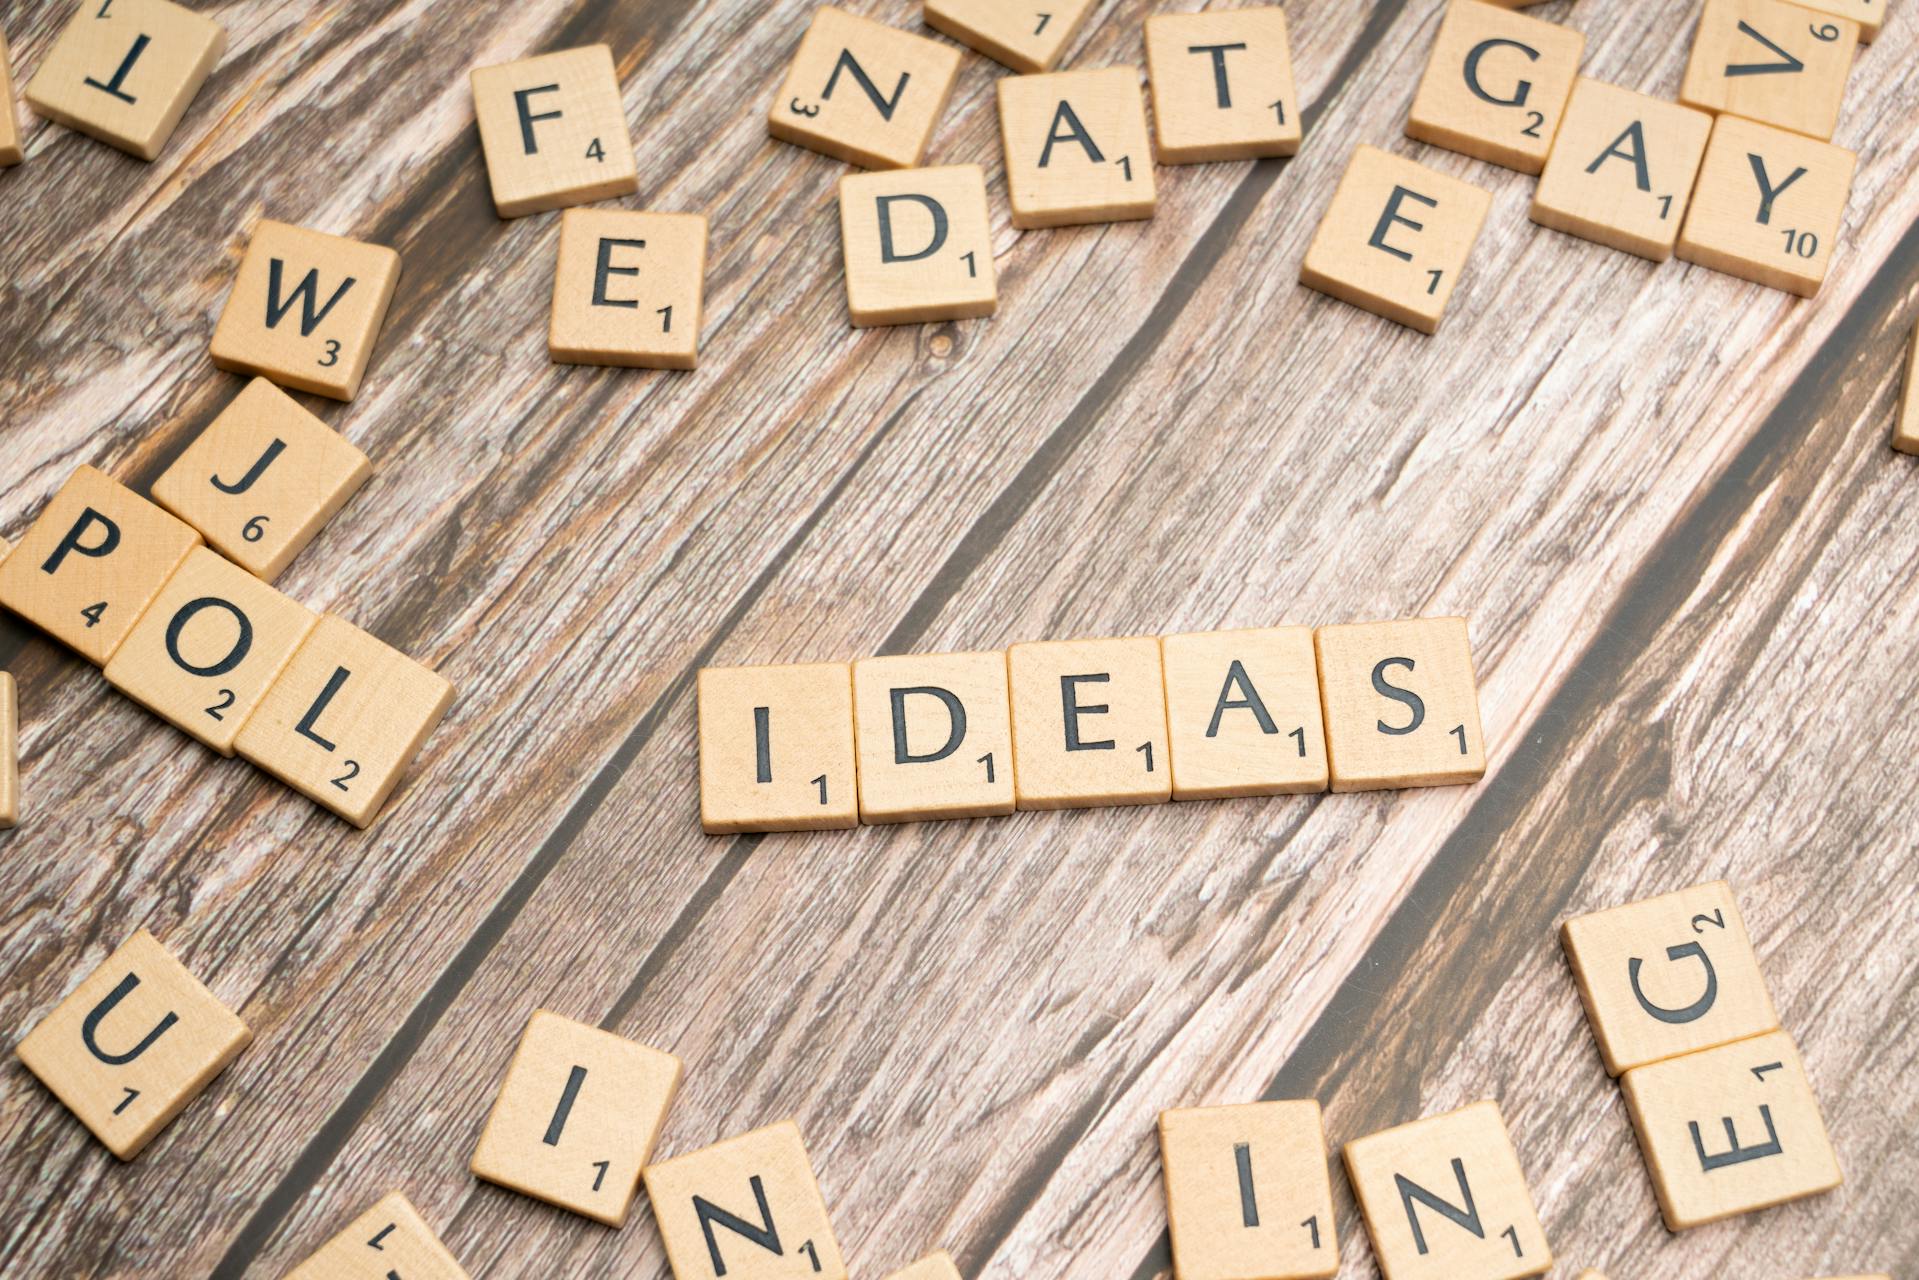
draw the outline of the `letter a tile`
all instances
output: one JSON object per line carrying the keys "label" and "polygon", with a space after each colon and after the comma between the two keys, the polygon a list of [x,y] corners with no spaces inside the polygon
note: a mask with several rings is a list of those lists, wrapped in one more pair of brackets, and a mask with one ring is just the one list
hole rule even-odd
{"label": "letter a tile", "polygon": [[1164,165],[1294,155],[1301,141],[1301,124],[1284,11],[1276,6],[1187,13],[1159,13],[1146,18],[1145,45],[1153,104],[1158,161]]}
{"label": "letter a tile", "polygon": [[1717,113],[1726,113],[1828,141],[1836,126],[1859,38],[1857,23],[1779,0],[1706,0],[1678,96],[1681,103]]}
{"label": "letter a tile", "polygon": [[1315,634],[1322,703],[1326,724],[1333,792],[1468,783],[1484,775],[1485,757],[1466,619],[1431,618],[1319,628]]}
{"label": "letter a tile", "polygon": [[833,1234],[828,1215],[797,1125],[788,1120],[652,1165],[645,1170],[645,1183],[675,1280],[847,1280],[848,1273]]}
{"label": "letter a tile", "polygon": [[287,1275],[286,1280],[394,1280],[467,1280],[466,1273],[403,1194],[395,1191],[382,1198],[312,1256]]}
{"label": "letter a tile", "polygon": [[817,10],[768,117],[771,136],[868,169],[906,168],[920,164],[958,74],[960,52],[947,46],[828,6]]}
{"label": "letter a tile", "polygon": [[1008,814],[1014,810],[1014,773],[1005,654],[994,652],[874,657],[853,664],[861,820],[872,823]]}
{"label": "letter a tile", "polygon": [[1165,692],[1158,640],[1151,637],[1040,642],[1015,645],[1008,652],[1017,805],[1021,810],[1164,803],[1171,798],[1171,774],[1168,764]]}
{"label": "letter a tile", "polygon": [[1496,1103],[1486,1101],[1349,1142],[1343,1154],[1384,1280],[1515,1280],[1548,1272],[1553,1261],[1516,1153]]}
{"label": "letter a tile", "polygon": [[1160,1115],[1159,1130],[1176,1280],[1315,1280],[1336,1275],[1340,1264],[1320,1104],[1305,1099],[1165,1111]]}
{"label": "letter a tile", "polygon": [[1033,73],[1051,70],[1094,6],[1094,0],[925,0],[923,7],[927,25],[1020,73]]}
{"label": "letter a tile", "polygon": [[850,663],[702,669],[697,679],[702,826],[708,834],[848,828],[858,824],[858,802]]}
{"label": "letter a tile", "polygon": [[1473,0],[1452,0],[1442,21],[1436,43],[1407,120],[1407,136],[1529,174],[1538,174],[1546,163],[1583,55],[1585,36],[1576,30]]}
{"label": "letter a tile", "polygon": [[1156,208],[1154,166],[1138,72],[1129,66],[1002,78],[996,87],[1013,226],[1025,229],[1151,218]]}
{"label": "letter a tile", "polygon": [[563,213],[549,333],[549,355],[557,363],[688,370],[696,366],[703,319],[703,299],[708,227],[704,215],[581,209]]}
{"label": "letter a tile", "polygon": [[1558,138],[1536,190],[1530,216],[1537,223],[1658,262],[1671,258],[1713,123],[1709,114],[1584,77],[1575,85]]}
{"label": "letter a tile", "polygon": [[1814,296],[1821,287],[1842,228],[1857,157],[1843,148],[1725,114],[1716,121],[1677,250],[1680,259],[1802,296]]}
{"label": "letter a tile", "polygon": [[500,218],[510,218],[632,193],[638,190],[636,161],[611,51],[607,45],[598,44],[472,70],[470,77],[477,121],[495,206]]}
{"label": "letter a tile", "polygon": [[996,277],[984,173],[977,164],[847,175],[839,183],[839,202],[849,313],[853,325],[863,327],[961,319],[990,315],[997,307]]}
{"label": "letter a tile", "polygon": [[1308,287],[1428,334],[1436,332],[1491,204],[1491,193],[1374,147],[1359,145],[1307,252],[1300,281]]}
{"label": "letter a tile", "polygon": [[624,1225],[646,1164],[682,1077],[679,1058],[550,1012],[536,1011],[527,1024],[470,1165],[474,1175],[617,1228]]}
{"label": "letter a tile", "polygon": [[219,23],[167,0],[107,0],[82,3],[27,85],[25,98],[38,114],[148,161],[156,158],[224,51],[226,35]]}
{"label": "letter a tile", "polygon": [[49,1013],[15,1048],[19,1059],[121,1160],[132,1160],[252,1040],[250,1030],[144,929],[139,930]]}
{"label": "letter a tile", "polygon": [[1182,800],[1324,791],[1329,780],[1312,629],[1301,626],[1175,635],[1162,638],[1174,799]]}

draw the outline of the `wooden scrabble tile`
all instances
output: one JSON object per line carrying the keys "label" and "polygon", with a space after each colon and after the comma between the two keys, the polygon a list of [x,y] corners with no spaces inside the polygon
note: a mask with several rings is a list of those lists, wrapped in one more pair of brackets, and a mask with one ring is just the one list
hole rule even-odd
{"label": "wooden scrabble tile", "polygon": [[1435,333],[1492,202],[1488,192],[1377,148],[1359,145],[1305,256],[1300,279],[1306,286],[1428,334]]}
{"label": "wooden scrabble tile", "polygon": [[923,8],[926,24],[1017,72],[1032,73],[1051,70],[1094,6],[1094,0],[925,0]]}
{"label": "wooden scrabble tile", "polygon": [[1681,259],[1805,297],[1815,296],[1824,280],[1842,226],[1857,157],[1846,149],[1725,114],[1716,121],[1676,252]]}
{"label": "wooden scrabble tile", "polygon": [[399,276],[400,256],[392,249],[263,219],[257,225],[211,342],[213,364],[225,370],[265,376],[284,386],[340,400],[353,400],[364,377]]}
{"label": "wooden scrabble tile", "polygon": [[681,1059],[600,1029],[543,1010],[532,1013],[470,1163],[474,1175],[617,1228],[623,1225],[682,1075]]}
{"label": "wooden scrabble tile", "polygon": [[1894,437],[1894,448],[1903,452],[1919,454],[1919,328],[1915,328],[1907,361],[1903,396]]}
{"label": "wooden scrabble tile", "polygon": [[1334,1276],[1340,1267],[1321,1109],[1316,1100],[1267,1102],[1164,1111],[1158,1123],[1176,1280],[1298,1280]]}
{"label": "wooden scrabble tile", "polygon": [[453,686],[439,675],[334,615],[324,615],[242,728],[234,744],[239,755],[360,828],[369,826],[453,701]]}
{"label": "wooden scrabble tile", "polygon": [[610,47],[596,44],[472,70],[470,77],[477,122],[494,202],[500,218],[510,218],[637,192],[637,165]]}
{"label": "wooden scrabble tile", "polygon": [[1530,216],[1536,223],[1659,262],[1671,258],[1713,122],[1709,114],[1596,80],[1581,78],[1575,85],[1555,144],[1536,189]]}
{"label": "wooden scrabble tile", "polygon": [[1605,1274],[1593,1269],[1586,1269],[1580,1273],[1577,1280],[1606,1280]]}
{"label": "wooden scrabble tile", "polygon": [[1679,102],[1718,113],[1728,113],[1823,140],[1830,139],[1836,126],[1859,37],[1859,24],[1781,0],[1706,0],[1679,92]]}
{"label": "wooden scrabble tile", "polygon": [[1300,107],[1294,81],[1287,25],[1283,10],[1275,6],[1186,13],[1160,13],[1145,19],[1145,47],[1152,98],[1158,163],[1175,164],[1293,155],[1301,140]]}
{"label": "wooden scrabble tile", "polygon": [[1007,814],[1014,810],[1014,772],[1006,659],[1003,652],[874,657],[853,663],[853,681],[861,821],[875,823]]}
{"label": "wooden scrabble tile", "polygon": [[1016,801],[1021,810],[1162,803],[1171,797],[1165,694],[1158,640],[1148,637],[1039,642],[1014,645],[1008,652]]}
{"label": "wooden scrabble tile", "polygon": [[847,1272],[797,1125],[789,1119],[647,1167],[644,1180],[675,1280],[846,1280]]}
{"label": "wooden scrabble tile", "polygon": [[702,827],[711,834],[757,831],[849,828],[858,824],[858,804],[851,669],[847,663],[702,669],[697,677]]}
{"label": "wooden scrabble tile", "polygon": [[1329,779],[1312,628],[1301,626],[1172,635],[1161,639],[1167,706],[1172,795],[1180,800],[1324,791]]}
{"label": "wooden scrabble tile", "polygon": [[1451,0],[1407,120],[1406,136],[1529,174],[1540,174],[1550,153],[1583,55],[1585,36],[1579,31],[1476,0]]}
{"label": "wooden scrabble tile", "polygon": [[26,100],[41,115],[148,161],[155,159],[224,51],[226,35],[219,23],[167,0],[92,0],[81,4],[26,86]]}
{"label": "wooden scrabble tile", "polygon": [[771,136],[868,169],[904,168],[919,165],[955,82],[960,62],[959,52],[938,42],[859,17],[830,5],[817,9],[768,117]]}
{"label": "wooden scrabble tile", "polygon": [[1823,13],[1847,19],[1858,24],[1860,31],[1859,38],[1861,43],[1869,43],[1877,37],[1883,24],[1886,0],[1804,0],[1804,7]]}
{"label": "wooden scrabble tile", "polygon": [[132,1160],[252,1040],[250,1030],[144,929],[140,929],[70,993],[17,1045],[16,1056],[121,1160]]}
{"label": "wooden scrabble tile", "polygon": [[10,829],[18,823],[20,810],[18,763],[19,753],[19,725],[17,693],[12,676],[0,670],[0,829]]}
{"label": "wooden scrabble tile", "polygon": [[569,210],[563,214],[549,333],[549,354],[556,363],[690,370],[696,366],[703,319],[704,278],[708,237],[707,219],[703,215],[604,210]]}
{"label": "wooden scrabble tile", "polygon": [[1496,1102],[1485,1101],[1358,1139],[1344,1147],[1345,1163],[1385,1280],[1514,1280],[1547,1272],[1553,1263],[1525,1178]]}
{"label": "wooden scrabble tile", "polygon": [[1137,71],[1129,66],[1005,78],[998,80],[997,92],[1012,225],[1025,229],[1151,218],[1157,206],[1152,157]]}
{"label": "wooden scrabble tile", "polygon": [[1744,923],[1728,883],[1715,881],[1618,907],[1574,917],[1562,924],[1561,938],[1609,1073],[1616,1076],[1631,1068],[1769,1032],[1779,1024]]}
{"label": "wooden scrabble tile", "polygon": [[199,531],[211,547],[266,582],[273,582],[373,474],[367,457],[265,378],[254,378],[152,485],[153,499]]}
{"label": "wooden scrabble tile", "polygon": [[849,312],[853,325],[862,327],[970,318],[992,314],[997,308],[996,276],[984,174],[977,164],[846,175],[839,184],[840,217]]}
{"label": "wooden scrabble tile", "polygon": [[198,546],[168,582],[105,667],[105,679],[140,704],[224,756],[232,756],[237,733],[318,622],[317,615],[211,550]]}
{"label": "wooden scrabble tile", "polygon": [[961,1280],[960,1274],[949,1254],[944,1251],[938,1251],[890,1274],[885,1280]]}
{"label": "wooden scrabble tile", "polygon": [[1830,1191],[1844,1181],[1819,1108],[1790,1035],[1773,1033],[1637,1068],[1621,1076],[1622,1087],[1668,1228],[1676,1232],[1740,1214]]}
{"label": "wooden scrabble tile", "polygon": [[0,32],[0,167],[16,165],[22,162],[24,155],[15,102],[9,51],[4,34]]}
{"label": "wooden scrabble tile", "polygon": [[1333,792],[1464,783],[1478,779],[1485,771],[1485,755],[1466,619],[1453,617],[1321,627],[1314,634],[1325,723]]}
{"label": "wooden scrabble tile", "polygon": [[403,1194],[396,1190],[381,1199],[286,1276],[286,1280],[392,1280],[396,1276],[409,1280],[467,1280],[466,1273]]}
{"label": "wooden scrabble tile", "polygon": [[192,529],[91,466],[80,466],[48,504],[0,568],[0,604],[27,619],[99,666],[104,666],[141,615],[201,538]]}

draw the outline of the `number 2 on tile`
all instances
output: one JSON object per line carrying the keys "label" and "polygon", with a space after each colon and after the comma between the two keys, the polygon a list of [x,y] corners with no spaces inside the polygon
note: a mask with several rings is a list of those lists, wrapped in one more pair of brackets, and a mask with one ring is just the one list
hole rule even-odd
{"label": "number 2 on tile", "polygon": [[359,762],[349,759],[345,761],[347,772],[337,778],[331,779],[331,785],[343,791],[349,791],[348,783],[357,777],[362,769]]}

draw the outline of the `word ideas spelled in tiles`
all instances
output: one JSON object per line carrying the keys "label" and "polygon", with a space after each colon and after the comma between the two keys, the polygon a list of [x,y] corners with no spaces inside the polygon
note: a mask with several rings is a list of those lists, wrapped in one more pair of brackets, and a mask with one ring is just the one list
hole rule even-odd
{"label": "word ideas spelled in tiles", "polygon": [[319,616],[213,551],[197,546],[172,577],[104,668],[107,681],[143,706],[222,755],[231,757],[239,731],[319,621]]}
{"label": "word ideas spelled in tiles", "polygon": [[1671,258],[1714,121],[1707,113],[1585,77],[1576,83],[1554,147],[1536,189],[1530,213],[1533,222],[1658,262]]}
{"label": "word ideas spelled in tiles", "polygon": [[234,745],[239,755],[362,829],[369,826],[453,700],[453,686],[442,677],[336,616],[324,615],[240,731]]}
{"label": "word ideas spelled in tiles", "polygon": [[9,673],[0,670],[0,829],[10,829],[18,823],[20,808],[18,759],[19,753],[19,720],[17,692],[13,678]]}
{"label": "word ideas spelled in tiles", "polygon": [[382,1198],[291,1272],[285,1280],[394,1280],[467,1280],[466,1273],[403,1194],[395,1191]]}
{"label": "word ideas spelled in tiles", "polygon": [[1681,103],[1719,113],[1728,113],[1823,140],[1830,139],[1836,126],[1860,33],[1856,23],[1781,0],[1705,0],[1679,94]]}
{"label": "word ideas spelled in tiles", "polygon": [[24,155],[14,94],[9,51],[4,34],[0,31],[0,96],[0,132],[0,168],[16,165],[23,161]]}
{"label": "word ideas spelled in tiles", "polygon": [[647,1162],[683,1073],[679,1058],[547,1011],[535,1011],[528,1022],[470,1164],[474,1175],[617,1228],[624,1224]]}
{"label": "word ideas spelled in tiles", "polygon": [[849,313],[853,325],[862,327],[960,319],[989,315],[997,308],[996,276],[984,174],[978,165],[953,166],[846,175],[839,183],[840,219]]}
{"label": "word ideas spelled in tiles", "polygon": [[798,1126],[789,1119],[647,1167],[643,1178],[673,1274],[679,1280],[847,1280],[847,1273]]}
{"label": "word ideas spelled in tiles", "polygon": [[1680,259],[1803,296],[1814,296],[1823,283],[1841,227],[1856,165],[1855,153],[1821,141],[1724,114],[1715,123],[1677,250]]}
{"label": "word ideas spelled in tiles", "polygon": [[1466,619],[1454,617],[1320,627],[1314,634],[1333,792],[1453,784],[1474,781],[1484,774],[1485,757]]}
{"label": "word ideas spelled in tiles", "polygon": [[1908,353],[1903,395],[1893,442],[1894,448],[1902,452],[1919,454],[1919,328],[1915,328]]}
{"label": "word ideas spelled in tiles", "polygon": [[902,1269],[892,1273],[884,1280],[961,1280],[960,1274],[950,1255],[943,1251],[939,1251],[915,1262]]}
{"label": "word ideas spelled in tiles", "polygon": [[827,6],[817,10],[768,116],[770,136],[867,169],[905,168],[919,165],[957,77],[961,54],[946,45]]}
{"label": "word ideas spelled in tiles", "polygon": [[476,117],[494,203],[500,218],[511,218],[631,193],[638,190],[637,167],[610,47],[598,44],[472,70],[470,77]]}
{"label": "word ideas spelled in tiles", "polygon": [[708,225],[703,215],[573,209],[563,213],[549,332],[549,355],[557,363],[688,370],[696,366],[701,333]]}
{"label": "word ideas spelled in tiles", "polygon": [[100,3],[82,3],[26,87],[26,100],[41,115],[148,161],[156,158],[225,49],[225,30],[214,21],[168,0],[104,0]]}
{"label": "word ideas spelled in tiles", "polygon": [[925,0],[923,8],[927,25],[1020,73],[1050,71],[1093,7],[1095,0]]}
{"label": "word ideas spelled in tiles", "polygon": [[1164,803],[1171,799],[1171,773],[1168,765],[1165,690],[1158,639],[1143,637],[1037,642],[1013,645],[1007,652],[1017,803],[1021,810]]}
{"label": "word ideas spelled in tiles", "polygon": [[154,500],[199,531],[211,547],[266,582],[273,582],[373,474],[367,457],[265,378],[254,378],[152,485]]}
{"label": "word ideas spelled in tiles", "polygon": [[263,219],[256,226],[211,343],[213,364],[224,370],[267,377],[284,386],[348,402],[357,394],[398,280],[400,255],[388,248]]}
{"label": "word ideas spelled in tiles", "polygon": [[1276,6],[1189,13],[1161,13],[1145,19],[1145,47],[1153,105],[1158,161],[1164,165],[1294,155],[1302,137],[1286,17]]}
{"label": "word ideas spelled in tiles", "polygon": [[874,823],[1010,814],[1015,808],[1014,773],[1006,656],[1002,652],[873,657],[853,663],[853,688],[861,822]]}
{"label": "word ideas spelled in tiles", "polygon": [[1161,638],[1173,797],[1182,800],[1324,791],[1329,779],[1312,628],[1299,626],[1173,635]]}
{"label": "word ideas spelled in tiles", "polygon": [[1729,884],[1719,881],[1572,918],[1562,925],[1561,938],[1609,1074],[1617,1076],[1629,1069],[1773,1031],[1779,1024],[1744,922]]}
{"label": "word ideas spelled in tiles", "polygon": [[1792,1038],[1780,1031],[1636,1068],[1620,1079],[1667,1227],[1675,1232],[1832,1190],[1843,1180],[1821,1113]]}
{"label": "word ideas spelled in tiles", "polygon": [[1012,225],[1025,229],[1151,218],[1156,208],[1154,166],[1138,72],[1129,66],[1000,78],[997,90]]}
{"label": "word ideas spelled in tiles", "polygon": [[1496,1103],[1486,1100],[1451,1113],[1430,1117],[1348,1143],[1344,1159],[1382,1272],[1387,1280],[1514,1280],[1547,1272],[1553,1263],[1518,1157]]}
{"label": "word ideas spelled in tiles", "polygon": [[104,666],[157,595],[201,539],[193,529],[90,466],[80,466],[48,504],[11,554],[0,565],[0,603],[43,629],[98,666]]}
{"label": "word ideas spelled in tiles", "polygon": [[846,663],[701,669],[697,686],[702,827],[709,834],[781,830],[841,829],[856,826],[859,818],[851,665]]}
{"label": "word ideas spelled in tiles", "polygon": [[1451,0],[1404,128],[1407,136],[1528,174],[1540,173],[1552,148],[1584,52],[1585,36],[1576,30],[1474,0]]}
{"label": "word ideas spelled in tiles", "polygon": [[1308,287],[1428,334],[1436,332],[1492,202],[1489,192],[1372,146],[1358,146],[1306,253],[1300,279]]}
{"label": "word ideas spelled in tiles", "polygon": [[251,1042],[251,1031],[145,930],[139,930],[94,971],[17,1045],[17,1056],[118,1158],[130,1161]]}
{"label": "word ideas spelled in tiles", "polygon": [[1175,1273],[1179,1280],[1310,1280],[1336,1275],[1340,1262],[1320,1104],[1305,1099],[1173,1110],[1160,1114],[1159,1132]]}

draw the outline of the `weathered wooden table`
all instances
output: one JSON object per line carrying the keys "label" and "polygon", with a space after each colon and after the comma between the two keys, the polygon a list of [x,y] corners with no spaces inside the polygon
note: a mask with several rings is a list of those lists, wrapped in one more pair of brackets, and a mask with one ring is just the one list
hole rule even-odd
{"label": "weathered wooden table", "polygon": [[[1154,1116],[1168,1105],[1317,1095],[1334,1142],[1488,1095],[1506,1108],[1563,1271],[1600,1264],[1616,1277],[1791,1277],[1919,1267],[1914,758],[1919,751],[1919,473],[1886,442],[1919,292],[1919,5],[1903,2],[1857,63],[1837,140],[1862,160],[1833,274],[1812,303],[1675,262],[1658,267],[1530,224],[1531,180],[1399,137],[1441,8],[1436,0],[1293,0],[1289,7],[1310,132],[1297,160],[1164,169],[1151,223],[1019,234],[1006,227],[990,63],[971,55],[931,156],[988,166],[1003,296],[994,320],[856,333],[846,327],[834,190],[843,166],[767,138],[763,115],[811,2],[214,4],[231,49],[159,161],[149,166],[29,116],[29,162],[0,176],[0,532],[16,537],[78,462],[147,485],[242,385],[209,364],[208,339],[251,223],[261,214],[397,246],[406,262],[394,310],[360,400],[314,407],[375,458],[377,476],[280,584],[439,667],[461,696],[394,808],[362,835],[240,762],[217,759],[106,687],[97,672],[9,619],[0,657],[22,682],[27,822],[0,840],[0,1026],[10,1044],[134,927],[148,925],[255,1028],[255,1045],[131,1167],[118,1165],[10,1056],[0,1071],[0,1270],[11,1276],[278,1276],[385,1190],[405,1189],[476,1276],[663,1275],[649,1214],[616,1233],[471,1179],[465,1164],[527,1012],[545,1006],[677,1052],[689,1069],[660,1151],[676,1153],[789,1114],[802,1122],[854,1273],[870,1278],[940,1245],[980,1278],[1151,1277],[1167,1269]],[[796,837],[708,839],[697,830],[692,682],[698,666],[1001,645],[1022,639],[1449,613],[1470,614],[1492,763],[1474,787],[1073,812]],[[1802,1045],[1851,1181],[1835,1195],[1672,1238],[1662,1229],[1617,1089],[1605,1076],[1552,930],[1564,915],[1721,875],[1736,881],[1782,1016]],[[495,218],[471,114],[469,67],[594,40],[614,47],[642,169],[637,206],[712,216],[706,349],[692,376],[551,366],[544,345],[557,217]],[[1441,335],[1427,339],[1299,288],[1298,261],[1352,147],[1386,144],[1495,191],[1494,210]],[[1559,0],[1534,11],[1586,29],[1589,73],[1669,97],[1678,88],[1692,5]],[[1140,62],[1142,0],[1107,0],[1069,56],[1073,67]],[[72,0],[21,0],[5,20],[23,74],[38,65]],[[1350,1276],[1375,1274],[1342,1177],[1340,1234]],[[919,30],[907,0],[857,0],[856,9]]]}

